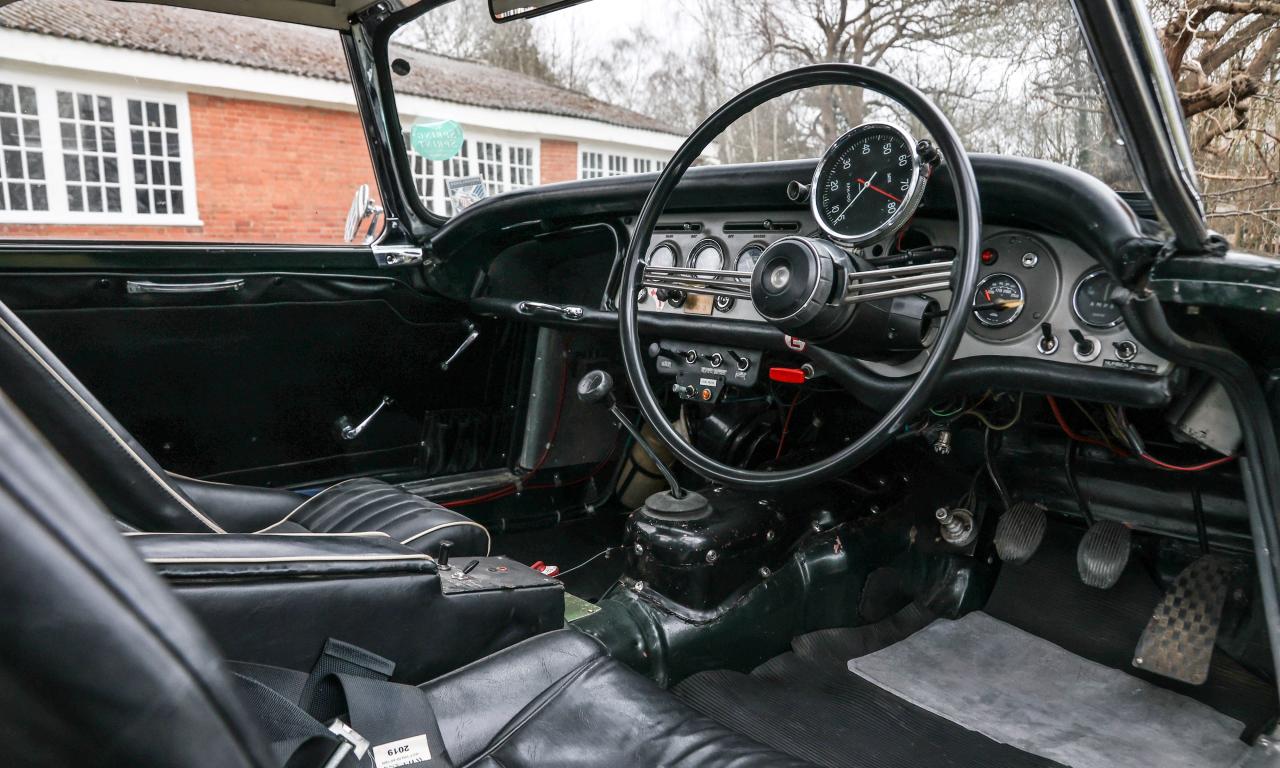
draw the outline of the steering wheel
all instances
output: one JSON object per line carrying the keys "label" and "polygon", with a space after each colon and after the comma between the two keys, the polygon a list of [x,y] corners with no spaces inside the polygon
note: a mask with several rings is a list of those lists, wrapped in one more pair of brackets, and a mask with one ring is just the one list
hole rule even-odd
{"label": "steering wheel", "polygon": [[[913,87],[881,71],[851,64],[822,64],[792,70],[753,85],[718,109],[688,137],[658,178],[643,205],[626,255],[620,306],[620,332],[625,372],[641,409],[658,436],[682,462],[704,477],[738,489],[775,491],[813,484],[841,475],[874,455],[927,404],[954,354],[963,334],[968,312],[947,312],[923,367],[899,401],[885,413],[868,432],[825,460],[777,471],[749,470],[726,465],[698,450],[669,423],[650,385],[641,348],[636,297],[641,287],[648,244],[658,220],[683,175],[710,142],[741,117],[770,100],[800,89],[828,85],[862,87],[892,98],[912,113],[932,136],[943,161],[947,164],[958,212],[958,243],[950,281],[953,298],[973,296],[979,267],[981,220],[978,189],[972,166],[956,132],[932,101]],[[822,248],[795,249],[787,256],[790,269],[817,272],[820,260],[839,250]],[[762,256],[751,278],[751,300],[759,311],[766,301],[763,273],[769,262]],[[836,353],[809,344],[805,354],[815,361],[831,363]],[[761,311],[761,315],[770,319],[772,313]]]}

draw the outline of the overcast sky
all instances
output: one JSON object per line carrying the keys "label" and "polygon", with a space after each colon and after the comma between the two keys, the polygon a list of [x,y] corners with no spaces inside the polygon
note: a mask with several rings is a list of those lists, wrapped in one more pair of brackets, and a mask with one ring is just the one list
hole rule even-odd
{"label": "overcast sky", "polygon": [[584,3],[529,20],[535,27],[553,32],[558,40],[575,33],[590,48],[604,50],[613,39],[630,35],[636,28],[647,28],[665,39],[693,35],[692,24],[682,25],[678,21],[686,15],[683,10],[683,0],[590,0]]}

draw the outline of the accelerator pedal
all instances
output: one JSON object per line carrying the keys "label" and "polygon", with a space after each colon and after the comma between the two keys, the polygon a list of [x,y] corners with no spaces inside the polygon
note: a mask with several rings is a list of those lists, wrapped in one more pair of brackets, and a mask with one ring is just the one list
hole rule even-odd
{"label": "accelerator pedal", "polygon": [[1047,526],[1047,520],[1044,507],[1027,501],[1019,501],[1001,515],[998,521],[994,541],[997,553],[1003,562],[1015,565],[1020,565],[1028,561],[1034,554],[1042,542]]}
{"label": "accelerator pedal", "polygon": [[1122,524],[1114,521],[1099,521],[1091,525],[1082,538],[1077,551],[1077,566],[1082,581],[1088,586],[1100,589],[1109,589],[1117,583],[1127,565],[1130,555],[1131,530]]}
{"label": "accelerator pedal", "polygon": [[1172,587],[1157,606],[1139,640],[1132,663],[1137,668],[1187,683],[1199,685],[1206,681],[1232,571],[1228,561],[1213,555],[1205,555],[1190,564],[1177,576]]}

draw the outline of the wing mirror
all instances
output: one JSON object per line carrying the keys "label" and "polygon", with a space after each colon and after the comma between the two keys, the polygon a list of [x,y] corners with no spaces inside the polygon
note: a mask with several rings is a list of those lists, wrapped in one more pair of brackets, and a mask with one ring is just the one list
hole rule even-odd
{"label": "wing mirror", "polygon": [[368,184],[361,184],[356,191],[346,221],[344,233],[344,241],[350,243],[355,240],[362,222],[367,218],[371,220],[364,239],[364,244],[372,243],[377,232],[383,213],[383,208],[372,200]]}
{"label": "wing mirror", "polygon": [[491,17],[494,22],[503,23],[519,19],[537,16],[581,3],[587,0],[489,0]]}

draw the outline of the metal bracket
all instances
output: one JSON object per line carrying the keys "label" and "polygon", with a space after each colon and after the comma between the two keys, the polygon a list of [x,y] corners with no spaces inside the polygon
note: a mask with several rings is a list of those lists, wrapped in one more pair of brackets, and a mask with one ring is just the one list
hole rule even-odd
{"label": "metal bracket", "polygon": [[423,249],[420,247],[404,245],[379,245],[375,244],[370,247],[380,268],[389,268],[423,263]]}

